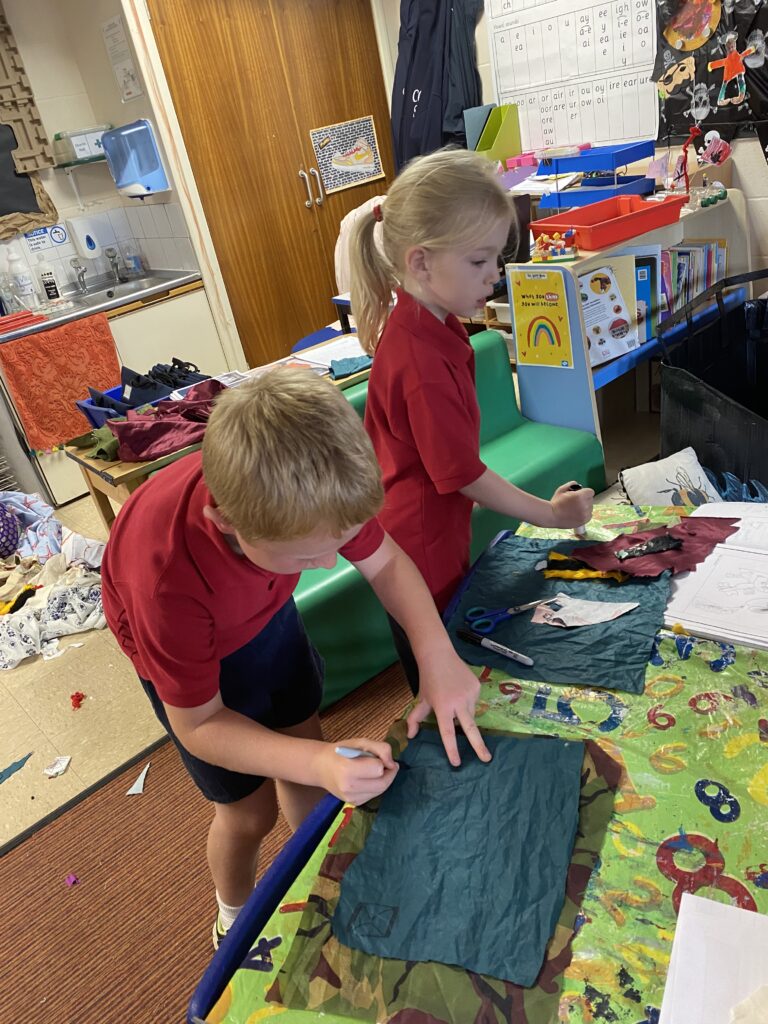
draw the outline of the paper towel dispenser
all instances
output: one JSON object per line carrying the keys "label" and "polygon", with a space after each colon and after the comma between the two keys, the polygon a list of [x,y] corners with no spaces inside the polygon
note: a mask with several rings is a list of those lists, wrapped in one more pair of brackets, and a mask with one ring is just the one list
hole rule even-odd
{"label": "paper towel dispenser", "polygon": [[151,123],[146,119],[138,120],[103,133],[101,140],[108,166],[119,192],[126,196],[139,198],[165,191],[170,191],[170,187]]}

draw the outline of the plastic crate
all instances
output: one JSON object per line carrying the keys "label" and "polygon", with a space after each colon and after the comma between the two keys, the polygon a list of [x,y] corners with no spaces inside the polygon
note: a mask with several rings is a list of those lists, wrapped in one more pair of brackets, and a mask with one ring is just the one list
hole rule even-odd
{"label": "plastic crate", "polygon": [[[120,414],[115,410],[94,405],[90,397],[83,400],[76,401],[76,405],[86,418],[93,429],[101,428],[109,419],[117,418]],[[119,385],[104,391],[105,395],[117,401],[122,401],[123,386]],[[155,405],[160,399],[144,404]]]}
{"label": "plastic crate", "polygon": [[687,195],[669,196],[661,200],[648,200],[636,195],[628,195],[605,200],[555,216],[533,221],[530,226],[535,238],[544,233],[551,234],[574,229],[576,243],[580,249],[593,251],[608,247],[666,225],[676,222],[679,218],[681,209],[688,199]]}

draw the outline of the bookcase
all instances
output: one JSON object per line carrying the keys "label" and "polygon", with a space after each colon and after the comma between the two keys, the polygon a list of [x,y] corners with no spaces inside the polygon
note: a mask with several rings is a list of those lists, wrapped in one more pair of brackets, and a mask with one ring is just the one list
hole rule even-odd
{"label": "bookcase", "polygon": [[[513,307],[512,275],[515,271],[528,276],[543,272],[556,287],[548,293],[552,299],[549,316],[544,304],[537,311],[535,302],[530,303],[530,310],[517,325],[513,308],[518,386],[522,414],[531,420],[590,431],[602,440],[598,397],[601,388],[661,353],[659,341],[653,339],[606,363],[592,369],[580,295],[579,277],[611,263],[611,255],[620,255],[630,247],[655,245],[665,249],[683,244],[688,240],[723,239],[727,246],[727,275],[731,276],[751,270],[750,234],[745,198],[741,190],[729,189],[727,198],[712,206],[683,212],[677,222],[597,251],[581,250],[578,260],[560,264],[510,264],[506,266],[507,290]],[[563,348],[569,348],[566,358],[558,359],[559,352],[544,321],[557,318],[557,314],[563,319]],[[726,303],[744,301],[744,289],[727,296]],[[698,318],[716,315],[716,306],[696,314]]]}

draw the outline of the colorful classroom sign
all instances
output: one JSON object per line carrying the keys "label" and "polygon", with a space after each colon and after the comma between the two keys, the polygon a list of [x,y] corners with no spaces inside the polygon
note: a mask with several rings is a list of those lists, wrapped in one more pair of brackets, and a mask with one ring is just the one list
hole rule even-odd
{"label": "colorful classroom sign", "polygon": [[556,271],[538,270],[510,270],[510,277],[515,330],[517,363],[565,368],[573,368],[573,355],[563,274]]}

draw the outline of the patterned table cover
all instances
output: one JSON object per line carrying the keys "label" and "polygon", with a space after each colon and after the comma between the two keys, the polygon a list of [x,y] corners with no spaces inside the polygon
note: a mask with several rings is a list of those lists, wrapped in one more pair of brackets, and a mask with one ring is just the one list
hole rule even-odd
{"label": "patterned table cover", "polygon": [[[551,1023],[588,1024],[594,1021],[627,1024],[657,1024],[680,898],[686,891],[768,914],[768,653],[661,631],[651,657],[644,695],[526,682],[494,670],[477,669],[483,686],[477,712],[482,729],[546,734],[594,740],[621,767],[621,780],[600,861],[592,874],[578,915],[571,962],[563,974]],[[289,1010],[266,999],[296,933],[303,907],[346,809],[332,825],[207,1018],[209,1024],[252,1024],[278,1017],[287,1024],[339,1024],[350,1019],[330,1012]],[[597,507],[587,536],[606,540],[636,516],[623,506]],[[483,1024],[534,1024],[534,1017],[495,1007],[477,1020]],[[441,1024],[436,1018],[401,1008],[383,1019],[401,1024]],[[680,508],[642,510],[655,523],[673,521]],[[520,531],[530,536],[568,537],[568,533],[524,526]]]}

